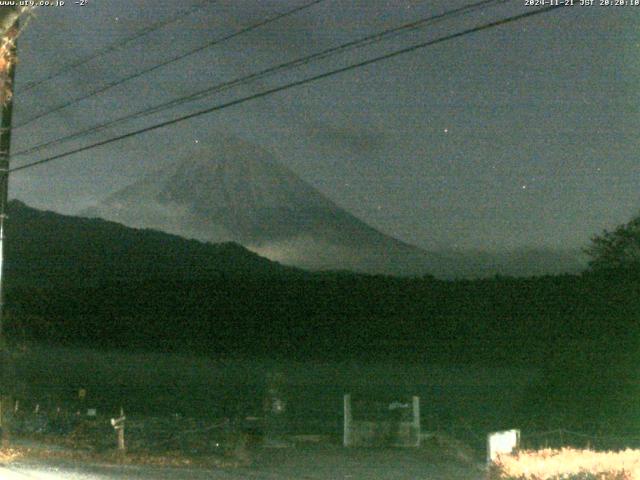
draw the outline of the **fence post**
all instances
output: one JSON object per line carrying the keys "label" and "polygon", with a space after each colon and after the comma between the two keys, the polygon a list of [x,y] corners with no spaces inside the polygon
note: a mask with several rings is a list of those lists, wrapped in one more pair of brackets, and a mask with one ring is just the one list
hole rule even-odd
{"label": "fence post", "polygon": [[11,428],[9,415],[10,416],[12,409],[12,404],[13,402],[11,396],[2,396],[0,399],[0,427],[2,432],[1,436],[1,440],[2,448],[8,448],[10,445],[10,426]]}
{"label": "fence post", "polygon": [[351,399],[351,394],[345,394],[343,398],[344,419],[343,442],[344,447],[350,447],[352,444],[352,422]]}
{"label": "fence post", "polygon": [[117,447],[119,452],[123,453],[126,451],[125,446],[124,427],[123,427],[119,429],[118,430],[118,447]]}
{"label": "fence post", "polygon": [[416,435],[416,439],[415,446],[418,447],[420,446],[421,438],[421,428],[420,405],[420,396],[412,396],[412,404],[413,402],[412,409],[413,415],[412,428]]}
{"label": "fence post", "polygon": [[125,435],[124,431],[126,418],[124,414],[123,408],[121,406],[120,413],[120,418],[111,418],[111,423],[117,434],[117,450],[120,455],[124,455],[126,451],[125,440]]}
{"label": "fence post", "polygon": [[5,430],[6,430],[5,421],[5,411],[4,413],[5,407],[4,402],[2,397],[0,397],[0,428],[2,431],[2,448],[7,448],[9,445],[8,436]]}

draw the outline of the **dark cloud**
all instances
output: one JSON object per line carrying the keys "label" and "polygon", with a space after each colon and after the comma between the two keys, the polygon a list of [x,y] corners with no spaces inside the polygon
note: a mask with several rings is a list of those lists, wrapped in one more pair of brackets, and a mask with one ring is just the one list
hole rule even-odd
{"label": "dark cloud", "polygon": [[327,123],[315,122],[311,122],[306,125],[305,130],[309,138],[325,147],[345,154],[349,154],[358,157],[367,155],[371,153],[378,153],[383,149],[387,148],[391,138],[386,132],[373,130],[358,126],[346,125],[332,125]]}

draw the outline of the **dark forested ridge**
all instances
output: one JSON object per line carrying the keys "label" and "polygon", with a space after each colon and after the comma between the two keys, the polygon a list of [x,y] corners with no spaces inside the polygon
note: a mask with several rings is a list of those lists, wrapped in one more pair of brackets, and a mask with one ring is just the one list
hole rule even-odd
{"label": "dark forested ridge", "polygon": [[15,201],[11,205],[7,245],[7,307],[26,336],[56,341],[88,343],[117,348],[194,349],[211,354],[280,354],[306,356],[377,354],[452,361],[515,362],[538,362],[565,345],[581,341],[614,342],[629,341],[640,316],[640,284],[634,272],[616,271],[520,279],[499,277],[481,280],[439,281],[429,277],[408,279],[337,272],[311,273],[285,267],[262,258],[235,244],[206,244],[148,230],[134,230],[111,222],[76,218],[35,210]]}
{"label": "dark forested ridge", "polygon": [[399,278],[336,272],[312,273],[286,267],[264,259],[235,244],[210,245],[153,231],[131,229],[106,221],[75,218],[36,210],[12,201],[8,229],[6,273],[8,319],[6,329],[11,339],[108,348],[195,352],[216,357],[355,358],[403,359],[431,363],[481,363],[497,365],[537,365],[545,371],[544,385],[531,394],[530,403],[575,402],[563,411],[577,411],[578,399],[588,398],[591,409],[595,398],[606,398],[618,390],[616,406],[628,401],[629,385],[638,384],[637,357],[640,352],[640,275],[636,269],[603,269],[576,275],[448,281],[431,278]]}
{"label": "dark forested ridge", "polygon": [[49,284],[53,282],[68,282],[86,287],[109,280],[127,281],[152,276],[174,275],[180,278],[196,278],[213,274],[246,272],[252,275],[269,275],[296,271],[263,258],[234,243],[209,244],[151,230],[142,230],[125,227],[113,222],[67,216],[33,209],[17,201],[11,201],[9,209],[9,219],[7,229],[7,280],[14,285]]}

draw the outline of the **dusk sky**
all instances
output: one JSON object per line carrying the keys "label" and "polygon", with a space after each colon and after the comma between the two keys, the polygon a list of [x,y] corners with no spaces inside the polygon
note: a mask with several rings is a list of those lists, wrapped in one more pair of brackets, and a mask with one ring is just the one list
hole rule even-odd
{"label": "dusk sky", "polygon": [[[639,114],[640,102],[640,6],[609,7],[597,6],[564,8],[465,36],[308,84],[13,174],[10,181],[11,196],[39,208],[74,214],[149,172],[170,164],[205,145],[215,152],[217,137],[232,135],[272,151],[279,161],[341,206],[383,232],[420,247],[500,250],[521,247],[579,248],[601,230],[629,220],[640,208]],[[86,7],[67,0],[65,7],[40,7],[20,38],[14,125],[20,125],[35,115],[138,71],[310,1],[260,1],[88,0]],[[252,72],[473,2],[469,0],[426,1],[326,0],[292,15],[202,51],[16,129],[11,147],[14,152]],[[535,8],[515,0],[434,24],[237,88],[34,154],[12,158],[13,167],[200,109]],[[26,91],[20,90],[66,65],[202,3],[194,13]]]}

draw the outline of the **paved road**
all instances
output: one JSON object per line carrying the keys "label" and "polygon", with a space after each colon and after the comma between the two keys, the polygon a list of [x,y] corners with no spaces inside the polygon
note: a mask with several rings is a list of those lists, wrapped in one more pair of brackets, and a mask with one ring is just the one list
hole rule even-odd
{"label": "paved road", "polygon": [[193,470],[182,468],[178,469],[170,468],[158,468],[122,466],[70,465],[59,465],[53,466],[30,464],[14,464],[0,468],[0,479],[5,480],[206,480],[237,480],[248,477],[238,476],[230,472],[220,471]]}

